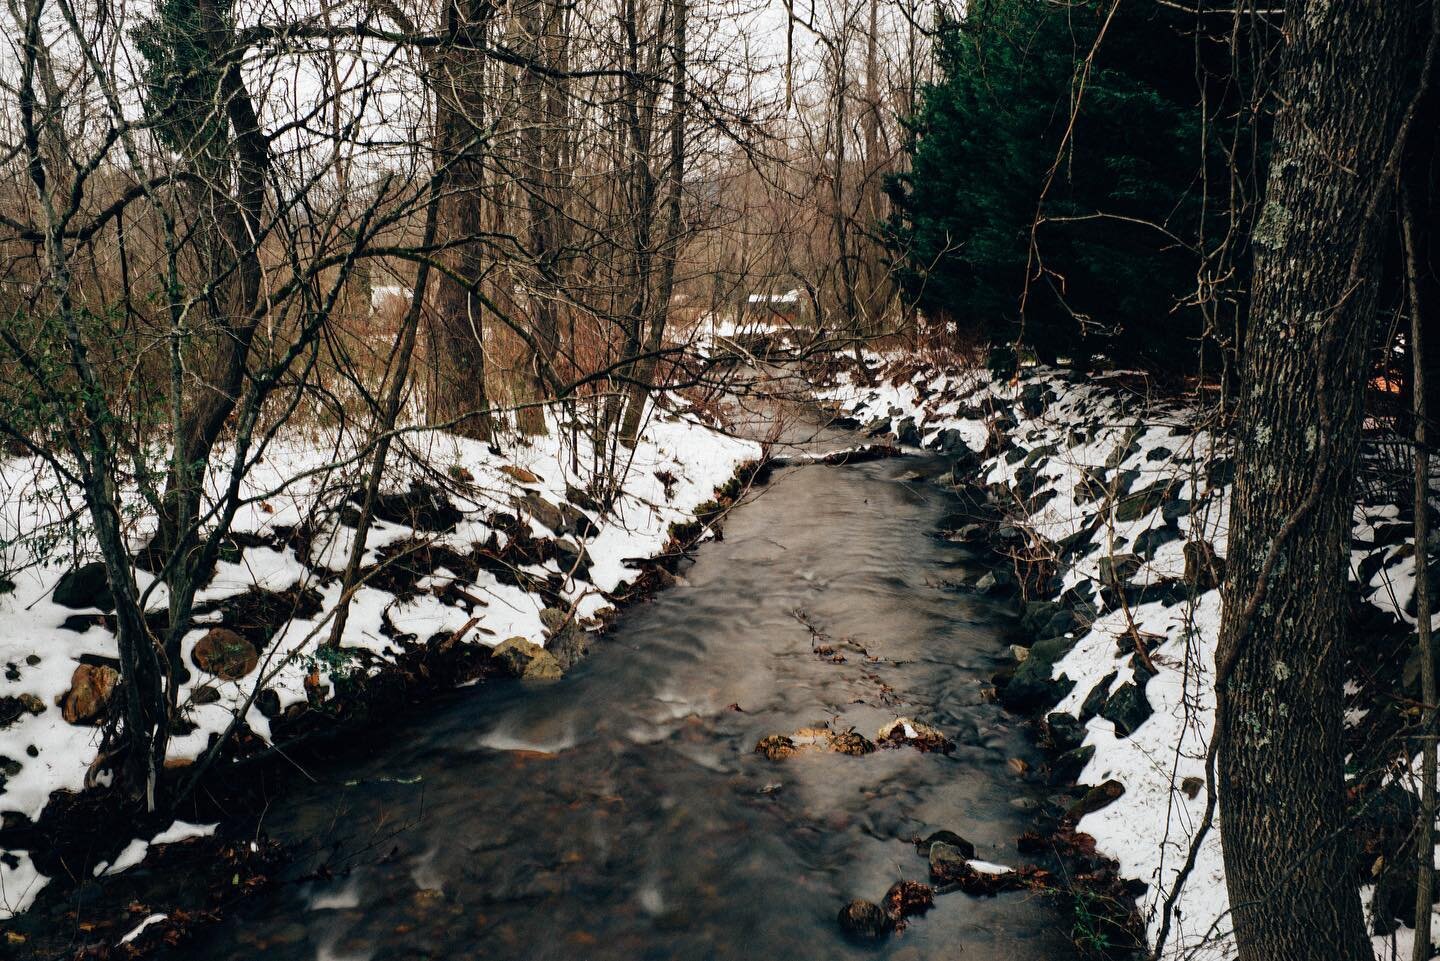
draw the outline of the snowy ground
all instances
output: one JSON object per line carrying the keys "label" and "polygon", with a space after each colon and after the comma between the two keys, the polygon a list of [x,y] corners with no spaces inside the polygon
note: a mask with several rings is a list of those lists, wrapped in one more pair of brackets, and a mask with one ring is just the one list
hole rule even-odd
{"label": "snowy ground", "polygon": [[[1052,666],[1051,678],[1068,678],[1074,686],[1052,709],[1084,720],[1084,745],[1095,750],[1077,779],[1086,786],[1116,779],[1126,787],[1123,797],[1082,819],[1077,829],[1094,837],[1098,851],[1119,863],[1122,875],[1149,885],[1140,905],[1152,942],[1161,922],[1161,902],[1181,867],[1205,807],[1204,756],[1213,720],[1212,659],[1220,622],[1220,590],[1184,591],[1186,543],[1208,541],[1219,557],[1225,556],[1230,479],[1226,453],[1194,409],[1145,401],[1123,375],[1077,382],[1056,371],[1031,370],[1014,383],[998,382],[983,370],[943,368],[892,357],[873,388],[846,381],[821,393],[870,432],[894,434],[909,442],[955,450],[957,440],[978,454],[999,427],[1005,438],[980,465],[981,481],[1018,494],[1004,507],[1011,524],[1039,535],[1047,549],[1057,550],[1060,575],[1047,597],[1096,607],[1094,623],[1072,633],[1073,647]],[[1215,961],[1235,956],[1217,828],[1208,834],[1182,896],[1163,957]],[[1413,546],[1396,520],[1398,508],[1384,505],[1357,509],[1353,565],[1366,601],[1414,626],[1405,610],[1414,586]],[[1126,737],[1091,706],[1137,681],[1153,712]],[[1162,599],[1119,604],[1115,591],[1102,592],[1102,563],[1127,586],[1158,589]],[[1149,638],[1156,675],[1147,681],[1135,677],[1132,631]],[[1409,957],[1409,928],[1374,940],[1377,957]],[[1354,724],[1366,713],[1357,707],[1347,719]],[[1361,891],[1368,905],[1373,886]]]}
{"label": "snowy ground", "polygon": [[[306,523],[316,532],[306,558],[283,546],[249,546],[221,563],[196,605],[221,600],[253,590],[314,589],[322,599],[319,611],[284,623],[250,672],[231,681],[209,675],[195,665],[191,652],[208,627],[202,623],[185,638],[181,653],[191,675],[178,696],[192,731],[169,741],[169,764],[182,764],[204,751],[212,734],[228,727],[239,713],[255,735],[267,740],[272,719],[250,702],[261,687],[275,691],[279,711],[335,690],[335,675],[350,670],[378,671],[400,651],[394,638],[409,634],[424,639],[460,629],[478,616],[464,642],[493,646],[516,635],[543,646],[548,635],[541,618],[546,599],[482,570],[469,579],[439,568],[415,586],[422,590],[405,600],[374,586],[362,587],[354,597],[339,656],[317,657],[341,592],[336,572],[343,571],[356,532],[340,522],[335,474],[322,469],[333,460],[333,438],[295,435],[274,446],[247,480],[250,502],[236,519],[235,530],[263,535]],[[481,443],[446,434],[414,434],[407,442],[416,458],[387,483],[394,491],[406,490],[419,464],[453,478],[462,519],[445,533],[420,533],[400,523],[376,522],[366,541],[366,566],[387,546],[416,538],[464,553],[495,535],[502,548],[506,534],[491,527],[498,512],[519,518],[535,537],[555,540],[588,561],[563,570],[553,559],[524,572],[555,585],[577,622],[593,626],[614,592],[641,573],[626,561],[650,558],[663,550],[672,524],[686,521],[741,464],[759,457],[759,445],[725,436],[687,413],[657,412],[625,468],[623,494],[604,516],[575,502],[592,474],[587,453],[574,465],[565,432],[553,421],[549,434],[495,455]],[[0,814],[37,820],[53,792],[82,790],[99,743],[99,727],[66,723],[59,706],[83,657],[102,662],[116,657],[114,636],[98,623],[76,631],[74,617],[100,612],[62,607],[50,597],[62,573],[89,557],[82,526],[74,545],[50,534],[76,501],[74,493],[56,489],[33,462],[0,460],[0,572],[15,586],[7,591],[0,581],[0,705],[16,716],[0,727]],[[0,920],[24,911],[47,882],[24,850],[0,851]],[[179,822],[156,837],[136,839],[98,873],[116,873],[140,862],[148,845],[172,842],[207,830]],[[141,590],[153,586],[146,609],[165,610],[164,586],[137,570]],[[143,544],[154,520],[138,513],[133,523],[134,547]],[[471,609],[453,604],[454,588],[480,603]]]}

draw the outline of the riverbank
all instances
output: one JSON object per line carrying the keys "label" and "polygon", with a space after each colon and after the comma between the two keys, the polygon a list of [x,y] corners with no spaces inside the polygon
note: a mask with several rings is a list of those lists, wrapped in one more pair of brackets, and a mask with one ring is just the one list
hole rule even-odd
{"label": "riverbank", "polygon": [[[1083,799],[1058,824],[1112,862],[1141,892],[1135,902],[1152,946],[1167,927],[1162,957],[1215,961],[1234,956],[1217,826],[1203,836],[1183,886],[1175,890],[1206,808],[1205,754],[1213,719],[1212,659],[1218,634],[1233,464],[1210,411],[1158,395],[1137,374],[1117,373],[1082,378],[1060,370],[1031,369],[1011,383],[974,368],[893,357],[876,358],[867,378],[848,368],[819,394],[860,431],[950,453],[957,483],[974,486],[981,509],[956,527],[955,537],[990,547],[1000,564],[968,585],[976,594],[1017,599],[1023,635],[1012,665],[995,676],[996,696],[1012,711],[1035,718],[1037,734],[1052,752],[1048,768],[1036,775],[1057,787],[1076,786]],[[1352,562],[1356,590],[1347,737],[1354,751],[1355,831],[1367,856],[1354,877],[1366,903],[1378,956],[1409,955],[1406,920],[1413,920],[1413,879],[1403,847],[1416,790],[1404,744],[1413,624],[1413,549],[1402,493],[1385,486],[1385,446],[1371,438],[1365,501],[1357,510]]]}
{"label": "riverbank", "polygon": [[[624,603],[664,586],[679,555],[713,535],[716,522],[759,467],[761,445],[729,436],[679,398],[670,398],[615,476],[617,495],[604,511],[593,493],[600,469],[567,447],[565,426],[504,452],[451,435],[426,435],[392,473],[367,541],[362,576],[340,644],[325,648],[355,527],[347,479],[321,469],[335,453],[316,438],[296,436],[269,453],[250,479],[253,497],[237,523],[234,543],[198,599],[194,628],[182,645],[179,674],[181,715],[170,737],[166,776],[178,779],[232,723],[236,734],[173,822],[171,817],[135,817],[109,797],[104,762],[96,757],[118,665],[103,579],[87,561],[84,531],[56,543],[66,493],[49,490],[34,463],[10,459],[0,473],[4,513],[11,525],[0,604],[0,819],[0,913],[9,947],[39,952],[36,936],[123,957],[174,938],[240,888],[262,884],[277,854],[261,841],[236,839],[214,822],[266,797],[279,779],[265,773],[329,738],[385,724],[418,699],[478,679],[512,676],[538,684],[569,669]],[[159,903],[108,918],[99,910],[62,926],[36,924],[23,913],[41,899],[49,921],[64,921],[66,901],[91,906],[147,858],[213,861],[217,896],[188,901],[174,916]],[[131,530],[137,551],[154,525],[141,516]],[[146,609],[164,610],[163,584]],[[142,591],[154,579],[136,569]]]}

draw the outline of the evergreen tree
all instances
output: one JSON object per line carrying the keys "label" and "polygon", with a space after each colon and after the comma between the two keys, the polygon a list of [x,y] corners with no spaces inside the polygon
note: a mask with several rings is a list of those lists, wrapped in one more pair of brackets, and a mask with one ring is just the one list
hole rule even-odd
{"label": "evergreen tree", "polygon": [[160,141],[208,175],[222,164],[228,127],[221,91],[223,69],[210,45],[216,40],[216,22],[229,25],[230,12],[227,0],[204,4],[197,0],[160,0],[152,17],[143,19],[133,32],[133,40],[143,62],[141,75],[146,113]]}
{"label": "evergreen tree", "polygon": [[[911,121],[913,169],[888,185],[897,211],[887,229],[903,290],[924,311],[991,345],[1020,341],[1045,361],[1104,352],[1115,360],[1162,370],[1192,369],[1204,326],[1200,311],[1185,303],[1195,291],[1201,220],[1219,212],[1205,209],[1201,159],[1205,114],[1200,105],[1196,43],[1182,15],[1158,6],[1111,14],[1111,5],[1088,1],[1061,5],[1039,0],[992,0],[941,26],[938,54],[943,78],[923,92],[920,111]],[[1228,179],[1228,160],[1214,147],[1206,161],[1220,183]],[[1088,71],[1084,63],[1102,28],[1105,33]]]}

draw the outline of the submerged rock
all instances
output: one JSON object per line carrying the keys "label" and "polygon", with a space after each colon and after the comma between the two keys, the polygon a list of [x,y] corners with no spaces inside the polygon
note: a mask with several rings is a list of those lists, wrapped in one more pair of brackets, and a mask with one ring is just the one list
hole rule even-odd
{"label": "submerged rock", "polygon": [[884,911],[892,920],[897,928],[902,926],[905,918],[917,915],[922,915],[934,906],[934,891],[929,884],[909,880],[902,880],[894,884],[887,892],[882,901]]}
{"label": "submerged rock", "polygon": [[816,751],[861,756],[876,751],[876,745],[851,728],[844,731],[836,732],[824,727],[809,727],[799,729],[792,735],[767,735],[758,741],[754,752],[762,754],[774,762],[803,751]]}
{"label": "submerged rock", "polygon": [[764,755],[768,760],[775,761],[791,756],[798,750],[793,740],[787,736],[771,734],[762,738],[757,742],[754,752]]}
{"label": "submerged rock", "polygon": [[883,726],[878,732],[877,739],[883,746],[894,747],[909,745],[924,753],[936,752],[949,754],[954,750],[954,744],[938,730],[924,723],[905,717],[899,717]]}
{"label": "submerged rock", "polygon": [[558,679],[564,675],[560,663],[550,652],[523,637],[517,636],[506,640],[494,648],[492,656],[508,676],[516,678],[546,680]]}
{"label": "submerged rock", "polygon": [[[931,845],[929,853],[929,869],[932,882],[938,884],[959,884],[964,882],[975,873],[969,862],[970,858],[960,848],[942,841],[937,841]],[[973,856],[973,847],[969,854]]]}
{"label": "submerged rock", "polygon": [[917,843],[917,853],[928,856],[936,843],[943,843],[958,849],[966,859],[973,859],[977,853],[973,843],[952,831],[943,829],[932,833]]}
{"label": "submerged rock", "polygon": [[871,753],[876,749],[874,744],[852,729],[834,735],[831,740],[831,750],[840,753],[855,756],[859,756]]}
{"label": "submerged rock", "polygon": [[842,930],[846,935],[859,940],[870,941],[878,940],[888,934],[893,926],[893,922],[883,909],[874,903],[861,899],[854,899],[840,910],[837,920]]}

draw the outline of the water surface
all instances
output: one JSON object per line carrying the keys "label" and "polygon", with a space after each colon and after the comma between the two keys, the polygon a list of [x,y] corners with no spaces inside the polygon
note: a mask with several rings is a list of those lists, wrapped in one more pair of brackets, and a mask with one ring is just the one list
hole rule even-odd
{"label": "water surface", "polygon": [[[629,611],[562,682],[494,682],[457,692],[317,771],[267,810],[262,828],[300,852],[284,882],[172,954],[170,958],[383,961],[405,958],[566,959],[1061,959],[1073,957],[1055,907],[1039,895],[1016,893],[985,900],[954,893],[878,947],[849,944],[834,922],[839,906],[856,896],[878,901],[894,880],[926,878],[926,864],[907,840],[945,827],[973,840],[982,859],[1015,865],[1014,837],[1029,825],[1021,808],[1035,793],[1006,764],[1011,758],[1038,761],[1019,723],[982,699],[982,683],[1006,658],[1007,611],[947,586],[980,564],[966,549],[934,535],[953,503],[942,488],[910,477],[943,472],[939,460],[911,457],[859,465],[788,468],[726,521],[723,540],[703,546],[677,586]],[[868,737],[897,715],[917,717],[943,730],[958,746],[951,756],[887,749],[862,757],[815,753],[773,763],[752,752],[759,737],[814,725],[851,726]],[[823,632],[845,663],[817,657],[804,619]]]}

